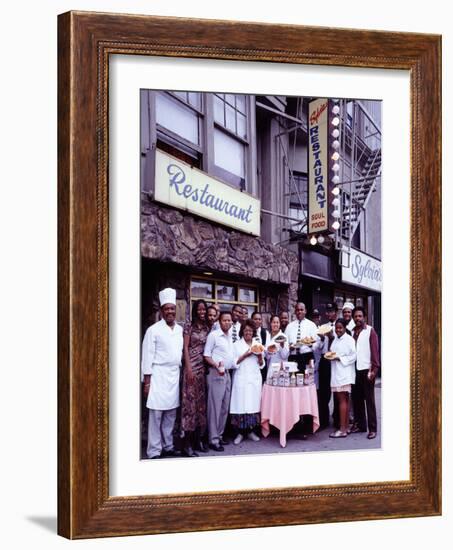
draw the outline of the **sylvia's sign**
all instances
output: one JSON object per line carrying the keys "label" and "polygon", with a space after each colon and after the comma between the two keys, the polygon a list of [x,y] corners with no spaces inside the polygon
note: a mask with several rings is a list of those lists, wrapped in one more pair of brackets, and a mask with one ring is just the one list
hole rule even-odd
{"label": "sylvia's sign", "polygon": [[156,155],[155,187],[154,194],[155,200],[190,212],[221,224],[226,225],[253,235],[260,236],[260,201],[246,193],[237,190],[169,155],[157,150]]}
{"label": "sylvia's sign", "polygon": [[309,103],[309,137],[308,160],[309,167],[308,178],[308,233],[310,234],[328,231],[329,216],[328,215],[328,177],[329,173],[328,158],[328,99],[319,99]]}
{"label": "sylvia's sign", "polygon": [[366,288],[378,291],[381,291],[382,285],[382,262],[363,253],[353,249],[351,251],[349,267],[342,267],[342,281]]}

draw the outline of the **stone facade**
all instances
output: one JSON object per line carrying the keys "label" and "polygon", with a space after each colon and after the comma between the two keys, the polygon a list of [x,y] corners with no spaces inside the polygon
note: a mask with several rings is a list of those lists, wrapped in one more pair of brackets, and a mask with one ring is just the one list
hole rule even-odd
{"label": "stone facade", "polygon": [[292,307],[297,299],[297,288],[299,272],[298,255],[280,246],[267,243],[261,239],[220,226],[168,207],[160,206],[143,195],[141,214],[141,253],[143,258],[173,266],[170,270],[162,265],[163,272],[155,275],[160,279],[164,271],[169,284],[178,266],[182,267],[177,286],[182,290],[182,284],[187,289],[188,283],[184,281],[188,268],[211,271],[218,277],[232,278],[255,283],[260,287],[260,310],[270,313],[285,310]]}

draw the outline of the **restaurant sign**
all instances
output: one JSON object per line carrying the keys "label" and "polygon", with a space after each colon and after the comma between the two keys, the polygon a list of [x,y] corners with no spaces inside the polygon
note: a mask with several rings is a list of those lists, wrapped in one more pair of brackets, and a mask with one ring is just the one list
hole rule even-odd
{"label": "restaurant sign", "polygon": [[353,249],[351,249],[349,267],[342,266],[342,281],[369,289],[381,292],[382,284],[382,262],[368,255]]}
{"label": "restaurant sign", "polygon": [[256,236],[260,236],[260,201],[248,194],[240,191],[175,158],[156,149],[156,161],[154,199],[159,202],[184,210],[213,221]]}
{"label": "restaurant sign", "polygon": [[329,224],[329,206],[328,202],[329,179],[329,172],[328,155],[329,151],[328,136],[328,99],[318,99],[309,103],[309,122],[308,175],[308,233],[311,234],[323,232],[327,232]]}

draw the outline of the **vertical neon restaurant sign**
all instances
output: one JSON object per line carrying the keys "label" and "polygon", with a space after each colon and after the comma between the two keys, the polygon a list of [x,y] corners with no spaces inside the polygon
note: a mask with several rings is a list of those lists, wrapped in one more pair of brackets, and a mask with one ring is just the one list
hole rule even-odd
{"label": "vertical neon restaurant sign", "polygon": [[328,107],[329,103],[328,99],[318,99],[309,103],[308,124],[308,137],[309,141],[308,154],[308,234],[329,232],[329,168],[328,155],[329,151],[328,136]]}

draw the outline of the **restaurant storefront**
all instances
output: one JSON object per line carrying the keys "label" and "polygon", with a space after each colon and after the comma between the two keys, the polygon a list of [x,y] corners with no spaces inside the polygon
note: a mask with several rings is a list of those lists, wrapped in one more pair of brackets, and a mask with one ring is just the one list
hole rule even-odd
{"label": "restaurant storefront", "polygon": [[142,330],[159,319],[158,291],[167,286],[177,289],[177,321],[182,323],[190,317],[191,304],[198,298],[203,298],[209,303],[218,303],[222,310],[231,309],[235,303],[247,308],[250,314],[256,310],[262,311],[265,317],[275,312],[292,309],[296,301],[299,269],[297,255],[282,247],[267,243],[258,237],[244,234],[178,210],[156,203],[145,196],[142,200]]}
{"label": "restaurant storefront", "polygon": [[340,311],[345,302],[350,302],[356,306],[362,306],[367,310],[369,324],[375,327],[376,331],[380,334],[381,322],[381,261],[357,250],[351,249],[350,266],[341,268],[338,261],[338,254],[327,255],[315,250],[301,248],[301,270],[299,290],[299,296],[306,304],[309,314],[315,308],[319,310],[324,317],[325,305],[329,303],[336,303]]}

